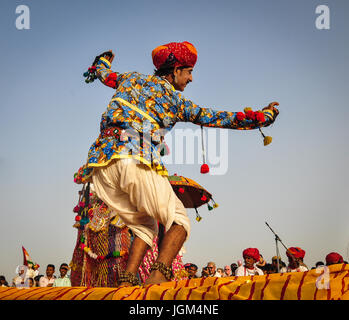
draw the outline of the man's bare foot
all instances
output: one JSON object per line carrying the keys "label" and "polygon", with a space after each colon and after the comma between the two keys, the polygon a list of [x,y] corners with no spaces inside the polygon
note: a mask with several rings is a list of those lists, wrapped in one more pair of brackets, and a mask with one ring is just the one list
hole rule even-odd
{"label": "man's bare foot", "polygon": [[146,279],[145,284],[145,285],[154,284],[159,284],[164,282],[168,282],[168,280],[164,277],[162,273],[157,270],[155,270],[151,272],[150,276]]}

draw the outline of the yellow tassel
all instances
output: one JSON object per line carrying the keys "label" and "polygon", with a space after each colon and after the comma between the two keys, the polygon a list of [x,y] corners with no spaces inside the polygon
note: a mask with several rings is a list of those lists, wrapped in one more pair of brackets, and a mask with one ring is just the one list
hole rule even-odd
{"label": "yellow tassel", "polygon": [[248,107],[244,108],[244,111],[245,113],[249,111],[252,111],[252,108]]}
{"label": "yellow tassel", "polygon": [[270,136],[265,136],[263,142],[264,140],[264,146],[266,146],[272,142],[272,137]]}
{"label": "yellow tassel", "polygon": [[266,146],[272,142],[272,137],[270,136],[265,136],[261,129],[262,128],[258,128],[260,132],[264,139],[263,142],[264,142],[264,146]]}
{"label": "yellow tassel", "polygon": [[200,216],[196,216],[196,219],[199,223],[202,219],[202,217]]}
{"label": "yellow tassel", "polygon": [[216,203],[214,203],[213,206],[213,208],[217,208],[219,205]]}

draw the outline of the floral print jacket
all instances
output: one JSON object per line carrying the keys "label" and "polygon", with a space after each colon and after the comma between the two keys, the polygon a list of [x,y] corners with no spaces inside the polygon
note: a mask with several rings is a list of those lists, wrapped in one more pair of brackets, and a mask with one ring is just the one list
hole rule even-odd
{"label": "floral print jacket", "polygon": [[240,112],[217,111],[207,107],[201,107],[189,100],[184,98],[166,79],[153,75],[146,75],[136,72],[119,73],[111,70],[110,62],[102,57],[96,65],[96,73],[102,83],[115,88],[115,92],[106,110],[102,115],[101,119],[99,136],[91,146],[88,155],[87,164],[78,171],[84,176],[90,176],[92,168],[106,166],[114,159],[129,158],[137,159],[161,175],[169,175],[161,159],[160,151],[163,146],[162,142],[165,134],[171,130],[177,122],[191,122],[200,126],[244,130],[254,129],[270,125],[276,119],[272,110],[256,111],[252,117]]}

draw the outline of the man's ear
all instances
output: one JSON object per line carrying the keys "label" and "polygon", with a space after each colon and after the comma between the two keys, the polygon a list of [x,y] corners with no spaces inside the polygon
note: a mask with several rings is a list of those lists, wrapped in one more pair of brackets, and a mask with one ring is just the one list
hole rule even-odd
{"label": "man's ear", "polygon": [[174,76],[178,74],[178,72],[182,69],[180,69],[176,66],[175,68],[174,66],[173,74]]}

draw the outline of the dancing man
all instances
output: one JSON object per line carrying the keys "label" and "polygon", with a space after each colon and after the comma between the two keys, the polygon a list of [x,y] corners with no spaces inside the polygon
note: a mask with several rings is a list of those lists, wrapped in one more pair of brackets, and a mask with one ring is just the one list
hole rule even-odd
{"label": "dancing man", "polygon": [[93,182],[98,197],[116,212],[135,236],[131,247],[126,269],[120,276],[120,285],[138,285],[136,274],[146,251],[151,245],[158,231],[158,220],[165,228],[165,234],[160,246],[157,260],[151,267],[151,273],[145,284],[155,284],[171,280],[172,274],[171,263],[190,234],[190,222],[182,203],[175,194],[167,178],[168,173],[161,159],[164,135],[171,130],[177,122],[190,122],[201,126],[242,130],[255,129],[268,126],[274,122],[279,112],[275,107],[278,103],[271,103],[260,111],[232,112],[217,111],[210,108],[201,107],[182,97],[181,93],[193,79],[192,72],[197,60],[197,49],[189,42],[176,43],[172,42],[155,48],[152,52],[152,58],[156,69],[154,75],[144,75],[137,72],[118,73],[110,70],[114,55],[111,51],[102,54],[95,59],[94,68],[96,75],[103,84],[117,89],[101,119],[99,138],[90,147],[87,163],[84,170],[87,179]]}

